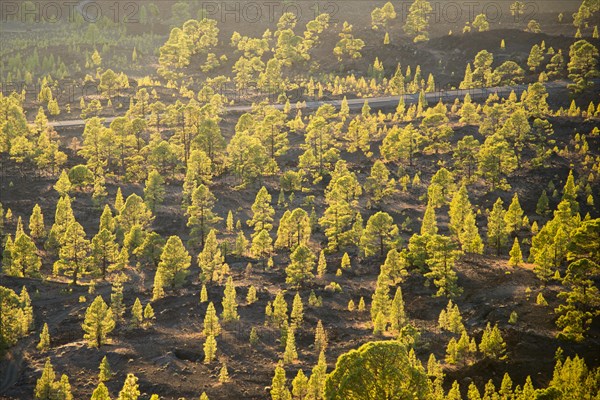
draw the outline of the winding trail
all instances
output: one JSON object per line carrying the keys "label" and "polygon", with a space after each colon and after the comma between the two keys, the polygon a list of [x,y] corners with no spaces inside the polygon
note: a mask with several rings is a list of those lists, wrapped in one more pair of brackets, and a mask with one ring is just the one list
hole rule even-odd
{"label": "winding trail", "polygon": [[[504,98],[508,97],[513,90],[518,95],[528,89],[528,85],[515,85],[511,86],[503,86],[486,88],[446,90],[425,93],[426,100],[431,104],[441,100],[447,103],[453,102],[456,99],[462,99],[468,93],[472,100],[485,100],[491,93],[497,93],[499,97]],[[406,104],[416,104],[418,101],[419,93],[401,95],[399,96],[389,96],[347,99],[349,109],[360,109],[366,100],[372,109],[395,107],[402,96]],[[74,120],[54,121],[48,122],[51,127],[80,127],[85,126],[85,119],[72,119]],[[303,108],[308,109],[315,109],[326,104],[330,104],[336,107],[340,107],[342,100],[325,100],[321,101],[307,101]],[[570,82],[563,80],[548,82],[544,84],[549,94],[558,90],[565,89]],[[248,112],[252,110],[252,105],[233,105],[224,108],[228,112]],[[104,123],[109,124],[119,116],[104,118]],[[272,104],[273,107],[280,110],[284,108],[285,104]]]}

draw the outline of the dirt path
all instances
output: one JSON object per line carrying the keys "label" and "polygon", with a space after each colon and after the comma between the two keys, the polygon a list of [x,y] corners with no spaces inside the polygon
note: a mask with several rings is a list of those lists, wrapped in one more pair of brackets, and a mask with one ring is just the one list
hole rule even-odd
{"label": "dirt path", "polygon": [[[526,85],[515,85],[510,86],[470,89],[444,90],[426,93],[425,95],[426,99],[430,104],[441,100],[447,103],[453,102],[456,98],[461,99],[468,93],[472,100],[485,100],[491,93],[496,93],[501,97],[508,97],[513,90],[518,96],[529,87]],[[391,107],[395,107],[400,100],[400,96],[385,96],[381,97],[375,97],[348,99],[347,101],[350,109],[360,109],[366,100],[372,109]],[[81,119],[74,120],[52,121],[48,124],[53,127],[76,127],[85,125],[85,120]],[[340,107],[342,100],[306,101],[305,109],[315,109],[325,104],[329,104]],[[569,82],[562,80],[558,81],[546,82],[545,85],[548,91],[566,88]],[[251,105],[226,106],[226,111],[231,112],[249,112],[253,110]],[[419,95],[418,94],[407,94],[403,95],[406,104],[417,104]],[[273,107],[280,110],[284,108],[285,104],[272,104]],[[104,118],[104,122],[108,124],[116,119],[117,117]],[[599,80],[594,80],[594,84],[598,84]]]}

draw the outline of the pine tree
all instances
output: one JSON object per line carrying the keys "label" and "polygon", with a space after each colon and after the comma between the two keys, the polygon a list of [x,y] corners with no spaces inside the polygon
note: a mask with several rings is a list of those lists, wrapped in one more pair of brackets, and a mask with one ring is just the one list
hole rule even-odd
{"label": "pine tree", "polygon": [[390,306],[389,289],[388,282],[389,284],[389,277],[386,276],[383,270],[379,274],[377,281],[375,291],[372,297],[371,310],[370,310],[372,321],[375,321],[377,315],[381,313],[384,316],[388,315],[389,310]]}
{"label": "pine tree", "polygon": [[[244,234],[243,231],[240,230],[237,235],[235,240],[234,249],[234,254],[238,256],[245,256],[247,252],[249,243]],[[267,232],[266,235],[269,236],[269,240],[271,238],[270,237]]]}
{"label": "pine tree", "polygon": [[[447,400],[462,400],[462,398],[460,392],[460,386],[458,382],[454,381],[450,390],[445,398]],[[483,16],[485,15],[483,14],[479,14]],[[480,30],[481,32],[481,27]]]}
{"label": "pine tree", "polygon": [[357,212],[355,217],[355,221],[352,225],[351,231],[349,232],[350,234],[351,244],[358,246],[360,245],[360,241],[362,237],[364,231],[363,226],[363,220],[361,215],[360,212]]}
{"label": "pine tree", "polygon": [[402,253],[395,249],[392,249],[388,251],[385,262],[381,267],[381,270],[385,271],[385,275],[387,276],[391,283],[395,284],[402,283],[404,279],[408,274],[406,269],[408,264],[404,253]]}
{"label": "pine tree", "polygon": [[86,311],[84,322],[82,327],[85,332],[84,339],[87,339],[89,347],[99,347],[106,343],[108,334],[115,328],[115,323],[112,310],[105,303],[101,296],[98,295]]}
{"label": "pine tree", "polygon": [[63,237],[59,253],[59,260],[54,265],[54,270],[55,274],[61,271],[73,277],[72,283],[76,286],[78,277],[84,274],[87,269],[87,259],[90,247],[90,242],[85,237],[85,233],[82,226],[78,222],[74,221],[69,224]]}
{"label": "pine tree", "polygon": [[312,271],[314,270],[315,257],[311,250],[305,244],[300,244],[290,256],[290,263],[286,269],[286,283],[290,285],[298,287],[303,285],[307,281],[313,278],[314,276]]}
{"label": "pine tree", "polygon": [[203,284],[201,289],[200,296],[200,303],[203,303],[208,301],[208,294],[207,289],[205,284]]}
{"label": "pine tree", "polygon": [[286,386],[286,373],[281,363],[276,366],[272,382],[270,392],[272,400],[291,400],[291,395]]}
{"label": "pine tree", "polygon": [[464,98],[464,102],[458,113],[460,116],[459,122],[467,124],[474,125],[479,124],[480,118],[478,114],[476,105],[471,102],[471,98],[468,92]]}
{"label": "pine tree", "polygon": [[223,275],[224,258],[218,245],[216,237],[216,230],[212,229],[207,236],[202,252],[198,256],[198,264],[202,271],[200,278],[203,281],[212,280],[218,282],[222,281]]}
{"label": "pine tree", "polygon": [[22,335],[26,335],[34,326],[34,320],[33,309],[30,297],[27,290],[26,286],[24,285],[21,290],[19,297],[19,306],[20,310],[19,321],[21,325],[21,329]]}
{"label": "pine tree", "polygon": [[407,318],[405,312],[404,305],[404,301],[402,295],[402,291],[400,286],[398,286],[395,293],[394,297],[391,303],[389,321],[390,319],[390,329],[395,332],[399,332],[404,327],[407,322]]}
{"label": "pine tree", "polygon": [[280,328],[285,321],[286,323],[288,319],[288,315],[287,313],[288,307],[286,302],[282,291],[279,291],[276,296],[273,302],[273,310],[271,318],[271,322],[274,327]]}
{"label": "pine tree", "polygon": [[[422,148],[424,142],[424,138],[418,129],[411,124],[409,124],[403,128],[391,128],[388,132],[384,139],[380,149],[383,157],[387,161],[397,161],[405,163],[407,162],[410,166],[413,166],[416,153]],[[398,105],[401,109],[403,106],[403,101]]]}
{"label": "pine tree", "polygon": [[527,62],[527,64],[532,72],[536,70],[544,59],[544,55],[543,50],[539,45],[535,44],[531,47],[530,53]]}
{"label": "pine tree", "polygon": [[222,302],[223,309],[221,317],[224,322],[234,321],[240,319],[237,311],[236,290],[231,275],[227,280],[224,291],[224,294]]}
{"label": "pine tree", "polygon": [[253,238],[263,230],[269,232],[272,228],[273,217],[275,212],[271,204],[272,197],[264,186],[258,191],[251,209],[253,214],[252,219],[247,222],[249,226],[254,228]]}
{"label": "pine tree", "polygon": [[247,296],[246,299],[247,304],[250,305],[254,303],[258,300],[256,288],[252,285],[251,285],[248,290]]}
{"label": "pine tree", "polygon": [[17,219],[17,222],[15,234],[15,238],[24,234],[25,234],[23,225],[22,218],[20,215]]}
{"label": "pine tree", "polygon": [[259,342],[259,338],[258,333],[256,327],[252,327],[250,333],[249,338],[249,342],[251,346],[255,346]]}
{"label": "pine tree", "polygon": [[432,279],[438,290],[434,296],[440,296],[453,297],[461,294],[462,290],[457,283],[457,276],[454,270],[454,263],[460,252],[456,250],[456,246],[449,237],[438,235],[434,235],[428,242],[426,246],[429,257],[426,262],[431,271],[424,274],[425,278]]}
{"label": "pine tree", "polygon": [[435,208],[432,202],[428,200],[428,202],[423,219],[421,227],[421,235],[425,235],[427,234],[432,235],[436,234],[438,229],[437,226],[435,214]]}
{"label": "pine tree", "polygon": [[[13,249],[14,243],[10,235],[8,235],[4,245],[4,249],[2,255],[2,261],[3,271],[8,274],[9,274],[8,270],[12,269],[12,265]],[[0,215],[0,219],[2,219],[1,217]]]}
{"label": "pine tree", "polygon": [[435,380],[442,379],[443,379],[444,373],[441,365],[437,360],[434,354],[432,353],[431,353],[428,359],[427,366],[427,375],[431,377],[435,377],[437,379]]}
{"label": "pine tree", "polygon": [[319,256],[319,258],[317,266],[317,276],[318,278],[322,278],[326,272],[327,266],[327,262],[325,256],[325,254],[323,250],[321,250]]}
{"label": "pine tree", "polygon": [[205,354],[204,363],[207,364],[211,363],[216,356],[217,348],[217,343],[215,337],[211,335],[207,336],[207,337],[205,342],[203,348]]}
{"label": "pine tree", "polygon": [[445,168],[441,167],[432,178],[427,193],[428,202],[432,204],[433,207],[437,208],[447,204],[450,200],[452,195],[455,191],[454,177],[452,173]]}
{"label": "pine tree", "polygon": [[498,197],[488,217],[488,222],[487,233],[489,245],[496,249],[496,255],[499,256],[501,249],[507,240],[507,232],[505,218],[506,211],[503,208],[503,201]]}
{"label": "pine tree", "polygon": [[353,311],[354,311],[356,307],[354,301],[351,299],[350,299],[347,306],[348,311],[352,312]]}
{"label": "pine tree", "polygon": [[184,178],[183,187],[183,206],[185,207],[189,205],[194,191],[199,185],[207,185],[211,183],[211,179],[213,175],[213,169],[214,167],[211,160],[206,153],[206,152],[200,149],[193,149],[191,152],[187,161],[186,173]]}
{"label": "pine tree", "polygon": [[255,235],[252,241],[251,250],[252,255],[257,258],[262,259],[268,256],[271,252],[273,247],[273,243],[272,239],[267,230],[262,230],[257,234]]}
{"label": "pine tree", "polygon": [[193,238],[198,240],[201,247],[203,247],[206,236],[214,224],[221,219],[212,211],[215,203],[215,197],[205,185],[201,184],[192,192],[191,205],[187,209],[186,213],[188,216],[187,226],[191,228],[190,236]]}
{"label": "pine tree", "polygon": [[[504,129],[496,134],[488,136],[479,150],[477,157],[479,161],[478,168],[478,172],[484,179],[490,183],[490,188],[492,191],[498,188],[503,189],[511,189],[504,176],[509,174],[517,168],[518,162],[514,147],[508,142],[507,136],[500,133],[509,130],[509,124]],[[518,124],[511,124],[510,129],[517,129]]]}
{"label": "pine tree", "polygon": [[479,234],[479,231],[476,225],[474,212],[471,212],[466,215],[463,223],[464,229],[459,238],[461,245],[462,250],[467,253],[482,254],[484,246],[481,238]]}
{"label": "pine tree", "polygon": [[37,346],[36,347],[40,352],[44,352],[49,350],[50,346],[50,337],[47,323],[44,323],[44,325],[40,334],[40,340]]}
{"label": "pine tree", "polygon": [[294,398],[301,399],[306,399],[308,394],[309,387],[308,386],[308,379],[303,372],[301,368],[295,377],[292,381],[292,394]]}
{"label": "pine tree", "polygon": [[155,318],[155,314],[153,309],[150,303],[146,303],[148,304],[144,307],[143,317],[145,325],[148,326],[152,324],[152,320],[156,319]]}
{"label": "pine tree", "polygon": [[56,376],[53,367],[51,363],[50,358],[46,358],[46,361],[42,373],[41,377],[37,380],[34,394],[36,400],[53,400],[56,393],[56,389],[57,383],[55,380]]}
{"label": "pine tree", "polygon": [[218,379],[220,383],[226,383],[230,381],[230,380],[227,367],[225,362],[223,362],[222,366],[219,372],[219,379]]}
{"label": "pine tree", "polygon": [[123,287],[121,281],[119,279],[114,282],[112,286],[111,299],[111,303],[110,307],[112,311],[114,317],[116,321],[121,321],[125,312],[125,305],[123,299]]}
{"label": "pine tree", "polygon": [[379,312],[376,316],[374,321],[373,322],[373,334],[376,335],[381,335],[386,331],[388,323],[388,321],[385,315],[381,312]]}
{"label": "pine tree", "polygon": [[91,400],[110,400],[110,395],[107,387],[101,382],[100,382],[96,388],[94,390],[92,394]]}
{"label": "pine tree", "polygon": [[234,229],[233,214],[231,210],[229,210],[226,220],[226,228],[227,232],[231,233]]}
{"label": "pine tree", "polygon": [[212,336],[216,337],[221,333],[221,328],[217,314],[214,306],[212,302],[210,302],[207,308],[206,313],[204,319],[204,328],[202,333],[207,337]]}
{"label": "pine tree", "polygon": [[503,398],[510,398],[513,396],[512,381],[508,373],[505,373],[502,380],[500,389],[499,394]]}
{"label": "pine tree", "polygon": [[575,215],[579,210],[579,204],[577,201],[577,187],[574,180],[573,172],[572,169],[569,173],[567,180],[563,189],[563,195],[561,201],[565,200],[569,202],[571,209],[572,214]]}
{"label": "pine tree", "polygon": [[514,242],[509,254],[510,258],[508,264],[513,267],[516,267],[520,265],[523,261],[522,255],[518,239],[515,236]]}
{"label": "pine tree", "polygon": [[476,385],[472,382],[469,385],[467,395],[468,400],[481,400],[481,395]]}
{"label": "pine tree", "polygon": [[100,218],[99,228],[98,232],[102,231],[104,229],[108,230],[109,232],[113,233],[115,232],[116,224],[109,205],[107,203],[104,207],[103,211]]}
{"label": "pine tree", "polygon": [[413,38],[414,43],[429,40],[429,35],[427,31],[429,24],[429,14],[433,9],[427,0],[415,0],[411,5],[403,29],[406,34]]}
{"label": "pine tree", "polygon": [[446,308],[441,311],[438,320],[438,325],[440,329],[444,329],[456,334],[458,334],[465,330],[459,308],[450,300]]}
{"label": "pine tree", "polygon": [[359,303],[357,309],[359,311],[364,311],[365,309],[365,305],[364,298],[361,296],[359,300]]}
{"label": "pine tree", "polygon": [[10,257],[5,261],[4,271],[7,275],[21,277],[40,277],[41,260],[38,254],[37,255],[38,250],[34,242],[29,236],[24,233],[15,234],[15,240],[10,247]]}
{"label": "pine tree", "polygon": [[98,269],[103,280],[106,280],[107,273],[112,269],[118,260],[119,252],[118,246],[116,242],[116,235],[104,227],[99,233],[92,238],[91,247],[91,257],[94,269]]}
{"label": "pine tree", "polygon": [[459,237],[464,230],[464,223],[467,214],[472,213],[472,206],[469,200],[466,185],[463,183],[458,191],[456,191],[450,203],[449,212],[449,226],[452,233]]}
{"label": "pine tree", "polygon": [[474,339],[470,339],[465,329],[461,332],[461,336],[458,341],[453,337],[448,344],[446,351],[446,361],[450,364],[455,364],[460,363],[464,365],[468,362],[466,361],[473,356],[477,349]]}
{"label": "pine tree", "polygon": [[155,273],[160,276],[164,285],[169,285],[173,288],[180,286],[186,279],[191,262],[191,257],[178,236],[170,236],[165,246],[161,255],[161,260]]}
{"label": "pine tree", "polygon": [[324,393],[326,377],[327,367],[324,351],[319,354],[318,364],[313,367],[311,375],[309,379],[309,398],[325,398]]}
{"label": "pine tree", "polygon": [[140,395],[139,386],[137,382],[139,380],[134,374],[128,373],[123,386],[119,394],[117,400],[138,400]]}
{"label": "pine tree", "polygon": [[61,197],[68,195],[71,190],[72,186],[67,173],[66,170],[62,170],[61,174],[54,186],[54,189],[58,192]]}
{"label": "pine tree", "polygon": [[462,82],[460,83],[459,88],[462,89],[469,89],[474,87],[473,80],[471,64],[469,63],[468,62],[465,70],[465,74]]}
{"label": "pine tree", "polygon": [[553,256],[552,245],[547,245],[538,251],[532,251],[535,249],[532,245],[532,249],[530,252],[530,257],[534,259],[535,263],[533,271],[536,275],[544,284],[550,280],[554,273],[553,266]]}
{"label": "pine tree", "polygon": [[487,357],[494,359],[505,359],[505,351],[506,345],[501,335],[500,331],[496,325],[492,328],[489,322],[488,322],[484,331],[479,347],[480,351]]}
{"label": "pine tree", "polygon": [[341,263],[341,269],[345,270],[349,270],[351,268],[351,264],[350,257],[347,255],[349,254],[345,252],[342,258]]}
{"label": "pine tree", "polygon": [[106,186],[106,181],[104,172],[102,167],[98,167],[95,172],[94,177],[93,189],[92,198],[95,204],[98,206],[103,202],[107,195]]}
{"label": "pine tree", "polygon": [[511,235],[515,235],[520,230],[522,226],[523,216],[523,211],[519,203],[518,193],[515,193],[507,211],[504,217],[506,226],[507,234]]}
{"label": "pine tree", "polygon": [[[133,225],[130,230],[126,232],[123,238],[123,244],[122,253],[118,254],[123,258],[121,260],[125,266],[129,261],[129,257],[130,255],[137,260],[136,254],[140,253],[139,252],[139,248],[143,243],[145,234],[143,228],[139,225]],[[125,250],[128,253],[125,256]]]}
{"label": "pine tree", "polygon": [[120,215],[122,210],[125,204],[124,198],[120,187],[118,187],[117,190],[115,197],[114,205],[113,205],[117,215]]}
{"label": "pine tree", "polygon": [[393,219],[389,214],[380,211],[370,217],[364,230],[360,242],[360,246],[366,256],[375,255],[379,250],[379,255],[383,256],[385,251],[395,246],[395,244],[398,238],[398,228],[394,223]]}
{"label": "pine tree", "polygon": [[143,308],[139,299],[137,297],[131,310],[131,324],[134,326],[138,327],[142,324],[143,320]]}
{"label": "pine tree", "polygon": [[[569,61],[567,65],[568,76],[574,83],[568,87],[577,94],[590,86],[590,78],[597,74],[597,66],[599,53],[597,48],[586,40],[579,40],[571,45],[569,52]],[[578,31],[576,34],[575,38],[582,37],[578,27]]]}
{"label": "pine tree", "polygon": [[291,325],[293,329],[300,329],[303,322],[303,304],[299,292],[297,292],[293,300],[292,306],[292,310],[290,316],[291,321]]}
{"label": "pine tree", "polygon": [[283,356],[283,363],[288,364],[293,363],[298,357],[295,342],[295,329],[291,326],[287,333],[285,349]]}
{"label": "pine tree", "polygon": [[548,210],[549,199],[548,198],[545,190],[543,190],[542,193],[539,198],[536,207],[536,212],[538,215],[542,215],[542,216],[547,214]]}
{"label": "pine tree", "polygon": [[153,212],[157,210],[155,209],[164,201],[165,193],[164,183],[164,179],[157,170],[152,170],[148,175],[148,177],[145,183],[144,192],[144,200],[149,209]]}
{"label": "pine tree", "polygon": [[533,223],[531,225],[531,232],[534,236],[535,235],[539,232],[539,228],[537,222],[538,221],[533,221]]}
{"label": "pine tree", "polygon": [[547,306],[548,304],[542,293],[543,292],[539,292],[536,298],[536,304],[539,305],[543,306]]}
{"label": "pine tree", "polygon": [[33,209],[32,213],[29,220],[29,225],[30,233],[31,237],[35,240],[40,240],[46,236],[46,232],[44,222],[44,217],[41,210],[40,205],[36,204]]}
{"label": "pine tree", "polygon": [[389,171],[385,165],[381,160],[377,160],[373,165],[370,176],[367,179],[365,186],[367,192],[371,194],[371,198],[375,204],[376,203],[393,194],[396,190],[395,186],[397,181],[389,178]]}
{"label": "pine tree", "polygon": [[[557,334],[557,338],[580,342],[584,340],[585,334],[590,327],[592,320],[586,317],[590,305],[599,303],[600,298],[600,294],[593,284],[593,278],[600,270],[600,266],[591,260],[586,258],[582,258],[569,264],[562,283],[568,288],[563,293],[559,293],[559,298],[566,300],[555,311],[559,316],[556,322],[557,327],[563,329]],[[590,223],[586,221],[583,226],[584,229]],[[577,232],[575,238],[579,237],[579,232]],[[557,271],[557,278],[561,279]]]}
{"label": "pine tree", "polygon": [[311,230],[310,223],[310,218],[307,212],[300,208],[296,208],[291,212],[287,212],[282,216],[277,233],[277,239],[274,246],[278,248],[283,248],[285,247],[293,249],[298,245],[302,244],[307,245],[310,239]]}
{"label": "pine tree", "polygon": [[288,334],[292,329],[288,323],[287,321],[284,321],[280,328],[280,340],[279,338],[280,345],[283,347],[284,351],[288,340]]}
{"label": "pine tree", "polygon": [[110,365],[106,356],[104,356],[101,361],[101,362],[99,366],[99,373],[98,378],[99,382],[105,382],[111,379],[113,373],[112,373]]}
{"label": "pine tree", "polygon": [[115,218],[117,223],[118,231],[117,233],[120,238],[123,233],[127,233],[131,231],[133,227],[138,227],[142,230],[149,228],[154,218],[151,211],[141,197],[134,193],[127,197],[124,204],[121,209],[119,215]]}
{"label": "pine tree", "polygon": [[45,248],[51,251],[57,251],[64,239],[65,232],[71,223],[75,222],[75,218],[72,210],[70,197],[67,195],[60,198],[57,203],[56,207],[54,223],[51,228],[45,244]]}

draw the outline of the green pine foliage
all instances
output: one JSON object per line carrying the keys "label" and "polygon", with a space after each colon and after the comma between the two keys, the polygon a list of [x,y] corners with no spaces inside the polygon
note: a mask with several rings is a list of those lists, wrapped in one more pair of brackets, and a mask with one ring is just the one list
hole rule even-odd
{"label": "green pine foliage", "polygon": [[482,354],[487,357],[494,359],[506,359],[506,344],[503,339],[500,331],[497,325],[491,326],[489,322],[488,322],[482,336],[481,341],[479,345],[479,349]]}
{"label": "green pine foliage", "polygon": [[[597,193],[600,176],[598,82],[598,0],[583,0],[576,10],[557,9],[555,28],[545,18],[530,19],[525,2],[511,0],[509,26],[478,10],[467,22],[434,21],[436,7],[427,0],[411,0],[403,11],[393,2],[361,6],[362,18],[345,21],[325,6],[307,22],[289,8],[277,21],[258,21],[251,35],[229,32],[228,26],[198,2],[140,3],[138,31],[106,18],[82,29],[60,29],[48,48],[47,26],[27,14],[18,33],[2,36],[1,82],[24,82],[22,89],[0,92],[0,195],[1,273],[0,298],[0,354],[5,395],[39,399],[160,400],[149,388],[165,386],[155,368],[143,358],[125,365],[123,356],[132,339],[148,346],[158,337],[179,359],[201,352],[202,372],[193,376],[174,359],[160,368],[172,371],[164,397],[255,396],[245,386],[249,371],[265,386],[263,396],[283,400],[419,398],[461,400],[594,399],[600,391],[600,374],[592,355],[600,307],[600,224]],[[498,27],[525,30],[526,45],[507,32],[486,48],[473,48]],[[505,360],[531,365],[527,347],[535,348],[533,379]],[[82,326],[73,333],[92,349],[80,350],[68,344],[73,321]],[[97,86],[98,91],[65,96],[65,81],[79,87]],[[259,366],[246,368],[257,361],[274,368],[273,382],[262,382]],[[575,37],[569,42],[540,34],[558,27]],[[546,346],[537,349],[531,335],[520,335],[533,324]],[[87,357],[100,364],[97,379],[79,362]],[[543,370],[557,344],[572,343],[556,351],[554,373]],[[517,303],[495,313],[508,289]],[[185,351],[171,342],[184,336],[194,342]],[[405,39],[415,43],[413,58],[407,56]],[[36,381],[31,393],[20,393],[31,378]],[[237,99],[226,84],[248,93]],[[495,377],[485,364],[504,367]],[[39,85],[32,100],[26,96],[31,85]],[[561,98],[561,86],[571,91],[569,99]],[[470,59],[450,54],[457,48]]]}
{"label": "green pine foliage", "polygon": [[97,296],[86,311],[84,321],[82,327],[85,333],[84,338],[87,340],[89,347],[100,347],[108,341],[108,335],[115,327],[115,321],[113,315],[112,309],[107,306],[101,296]]}

